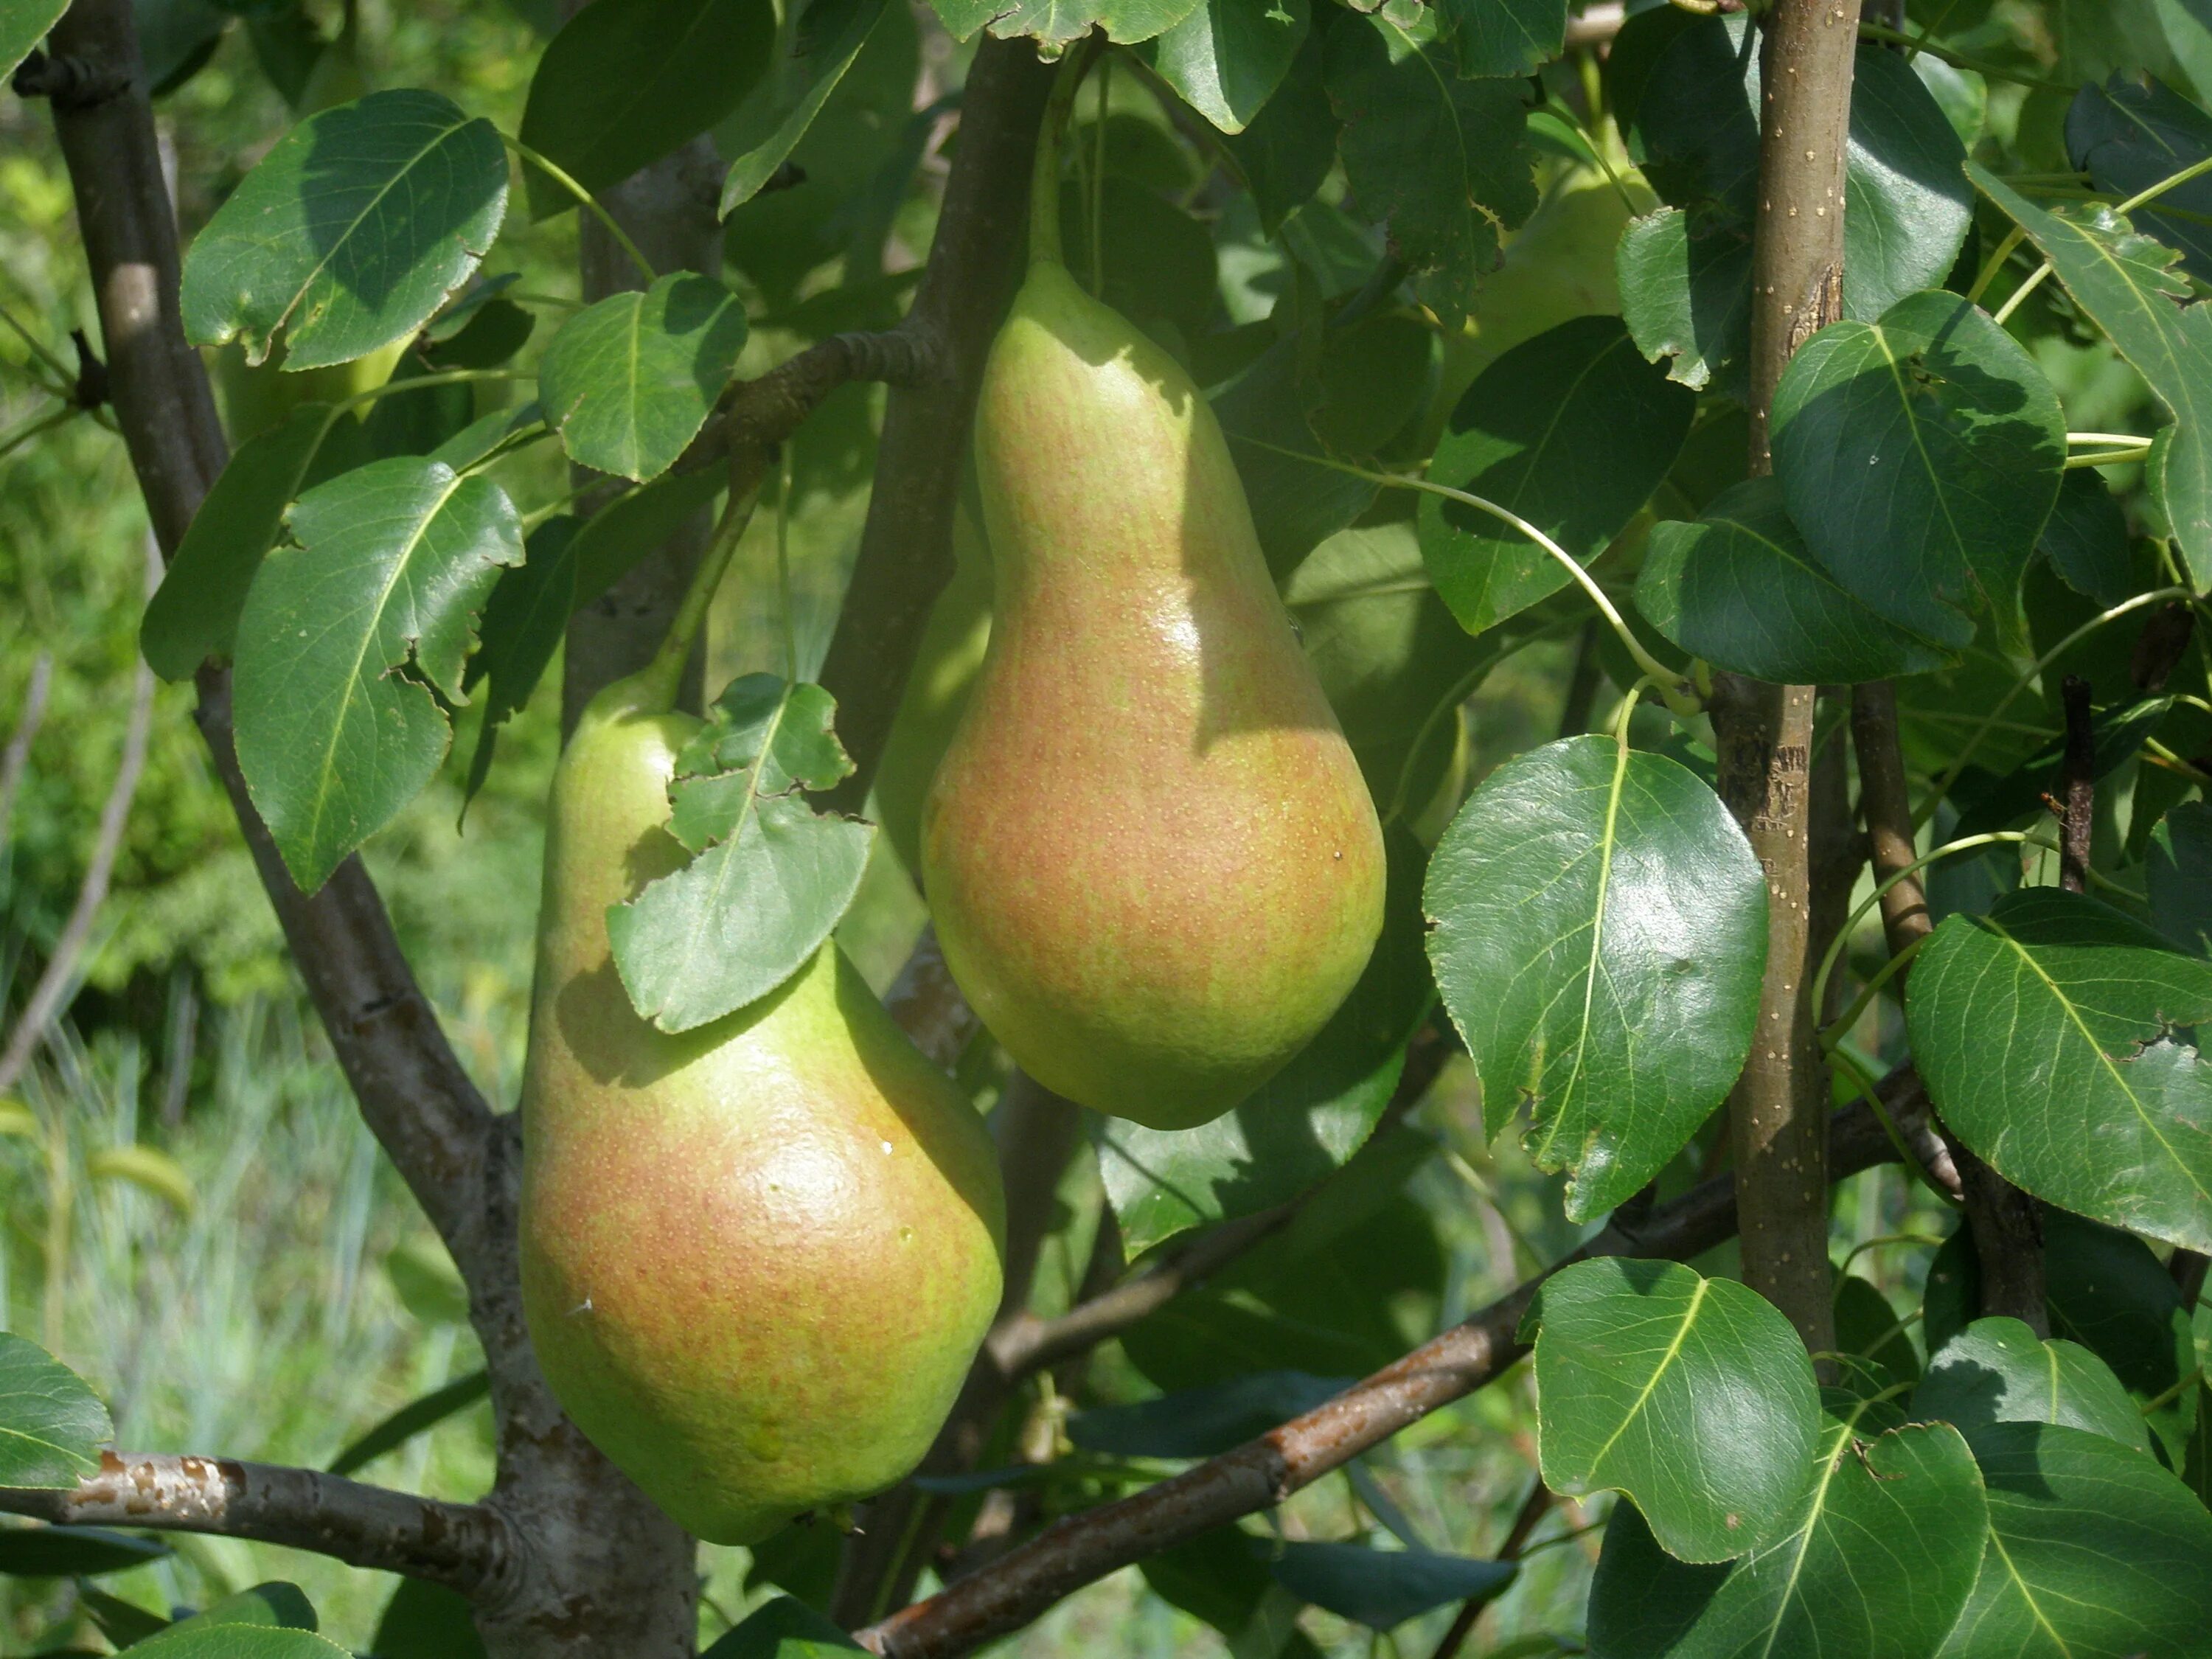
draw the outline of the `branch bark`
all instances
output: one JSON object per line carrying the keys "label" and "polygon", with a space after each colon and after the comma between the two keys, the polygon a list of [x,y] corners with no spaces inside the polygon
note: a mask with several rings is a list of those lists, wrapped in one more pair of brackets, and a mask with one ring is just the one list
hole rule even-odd
{"label": "branch bark", "polygon": [[[951,1659],[1030,1622],[1063,1596],[1116,1570],[1280,1501],[1430,1413],[1494,1381],[1528,1352],[1517,1333],[1542,1279],[1572,1262],[1608,1254],[1681,1260],[1710,1249],[1735,1231],[1736,1208],[1734,1177],[1723,1174],[1628,1226],[1617,1220],[1595,1239],[1478,1313],[1315,1410],[1139,1493],[1064,1520],[972,1576],[855,1634],[861,1644],[885,1659]],[[1834,1115],[1827,1125],[1831,1167],[1838,1178],[1894,1158],[1895,1152],[1872,1111],[1862,1103]],[[1917,1076],[1902,1066],[1883,1080],[1881,1090],[1893,1114],[1912,1118],[1922,1109]]]}
{"label": "branch bark", "polygon": [[928,261],[907,323],[935,337],[942,349],[943,377],[929,386],[895,387],[888,398],[869,508],[848,593],[823,663],[821,679],[839,705],[839,733],[857,769],[825,801],[836,811],[858,811],[866,797],[932,609],[953,572],[951,520],[967,455],[970,420],[985,356],[1013,290],[1036,137],[1052,74],[1026,40],[986,38],[977,51],[965,85],[957,146]]}
{"label": "branch bark", "polygon": [[[1809,994],[1812,963],[1809,801],[1816,691],[1811,685],[1770,686],[1729,675],[1717,688],[1714,708],[1721,794],[1743,826],[1766,876],[1770,901],[1768,963],[1752,1050],[1730,1102],[1732,1150],[1741,1184],[1743,1278],[1782,1310],[1815,1352],[1834,1347],[1826,1242],[1824,1115],[1826,1082]],[[1761,143],[1750,349],[1750,472],[1771,471],[1768,422],[1776,386],[1798,344],[1841,314],[1845,155],[1859,0],[1776,0],[1764,18],[1761,54]]]}
{"label": "branch bark", "polygon": [[100,1471],[65,1490],[0,1489],[0,1510],[60,1525],[108,1525],[238,1537],[309,1551],[364,1568],[428,1579],[475,1597],[496,1593],[514,1571],[514,1541],[505,1520],[483,1506],[441,1503],[310,1470],[192,1455],[102,1453]]}
{"label": "branch bark", "polygon": [[2061,829],[2061,887],[2077,895],[2087,891],[2094,837],[2096,753],[2089,682],[2079,676],[2067,675],[2061,684],[2065,724],[2060,786]]}

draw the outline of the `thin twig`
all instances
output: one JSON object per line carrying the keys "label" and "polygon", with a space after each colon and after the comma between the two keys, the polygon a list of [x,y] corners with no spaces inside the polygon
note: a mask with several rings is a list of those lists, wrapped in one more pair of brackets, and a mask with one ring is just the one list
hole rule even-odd
{"label": "thin twig", "polygon": [[15,727],[0,763],[0,851],[4,851],[8,842],[15,800],[27,763],[28,755],[45,717],[50,692],[52,662],[51,653],[42,651],[34,658],[27,682],[23,702]]}
{"label": "thin twig", "polygon": [[2089,880],[2094,826],[2096,748],[2088,681],[2078,676],[2068,674],[2062,682],[2065,734],[2060,781],[2061,831],[2061,887],[2077,895],[2085,891]]}
{"label": "thin twig", "polygon": [[[1535,1529],[1552,1507],[1554,1498],[1540,1476],[1534,1482],[1495,1558],[1503,1563],[1519,1560]],[[1492,1597],[1486,1595],[1472,1597],[1464,1603],[1432,1654],[1431,1659],[1455,1659]]]}

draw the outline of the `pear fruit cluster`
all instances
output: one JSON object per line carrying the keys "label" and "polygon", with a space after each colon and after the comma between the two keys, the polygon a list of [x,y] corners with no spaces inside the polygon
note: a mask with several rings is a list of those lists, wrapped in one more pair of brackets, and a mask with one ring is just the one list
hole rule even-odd
{"label": "pear fruit cluster", "polygon": [[675,759],[702,722],[661,711],[643,678],[611,685],[588,706],[557,767],[550,796],[535,989],[523,1093],[522,1291],[532,1343],[554,1394],[585,1434],[681,1525],[711,1542],[752,1543],[799,1513],[860,1499],[896,1482],[921,1459],[949,1411],[1000,1297],[1003,1203],[994,1148],[969,1103],[899,1030],[833,941],[775,992],[708,1025],[671,1036],[635,1013],[612,960],[605,914],[687,858],[667,825]]}
{"label": "pear fruit cluster", "polygon": [[1019,1065],[1046,1086],[1095,1109],[1164,1130],[1192,1127],[1231,1110],[1316,1034],[1360,976],[1382,927],[1383,839],[1368,788],[1269,576],[1239,477],[1216,416],[1182,366],[1115,311],[1083,291],[1058,258],[1056,172],[1048,146],[1040,156],[1030,271],[987,362],[975,419],[975,454],[996,582],[994,626],[979,680],[922,806],[921,878],[949,969],[983,1023]]}

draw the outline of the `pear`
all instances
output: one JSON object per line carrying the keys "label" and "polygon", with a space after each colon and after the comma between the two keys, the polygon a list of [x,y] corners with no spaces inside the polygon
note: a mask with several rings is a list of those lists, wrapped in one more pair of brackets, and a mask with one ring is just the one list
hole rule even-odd
{"label": "pear", "polygon": [[675,757],[701,722],[653,709],[660,699],[643,676],[611,686],[591,702],[556,769],[551,792],[535,989],[522,1101],[524,1155],[520,1251],[526,1319],[552,1391],[582,1431],[682,1526],[711,1542],[752,1543],[800,1512],[860,1498],[894,1483],[919,1462],[947,1414],[1000,1297],[1003,1201],[994,1147],[970,1105],[899,1030],[833,942],[776,991],[718,1021],[678,1036],[661,1032],[635,1014],[611,960],[605,914],[686,857],[666,826]]}
{"label": "pear", "polygon": [[949,969],[985,1025],[1037,1082],[1093,1109],[1162,1129],[1189,1127],[1226,1112],[1288,1060],[1326,1022],[1359,976],[1382,925],[1385,866],[1380,825],[1360,772],[1270,580],[1239,477],[1215,416],[1182,366],[1121,316],[1079,288],[1060,260],[1049,144],[1039,155],[1030,270],[987,360],[975,418],[975,453],[996,592],[993,628],[978,681],[924,804],[921,863],[925,890]]}

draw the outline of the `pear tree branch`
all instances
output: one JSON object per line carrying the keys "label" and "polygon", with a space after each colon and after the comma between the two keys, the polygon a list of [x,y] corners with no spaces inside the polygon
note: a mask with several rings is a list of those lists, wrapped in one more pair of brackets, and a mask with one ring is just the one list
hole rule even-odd
{"label": "pear tree branch", "polygon": [[[1709,1249],[1737,1231],[1734,1176],[1723,1174],[1637,1218],[1620,1215],[1593,1240],[1461,1323],[1316,1408],[1243,1445],[1134,1495],[1071,1516],[936,1595],[855,1632],[855,1639],[884,1659],[953,1659],[1030,1623],[1061,1598],[1115,1571],[1279,1502],[1421,1419],[1496,1380],[1529,1351],[1518,1333],[1543,1279],[1573,1262],[1606,1255],[1681,1260]],[[1829,1173],[1837,1179],[1896,1158],[1896,1151],[1873,1109],[1863,1101],[1835,1114],[1826,1125]],[[1915,1122],[1926,1110],[1917,1074],[1902,1066],[1881,1082],[1880,1093],[1892,1118]]]}
{"label": "pear tree branch", "polygon": [[106,1453],[99,1472],[62,1491],[0,1488],[0,1510],[61,1526],[106,1525],[231,1536],[305,1550],[361,1567],[428,1579],[475,1596],[494,1590],[515,1573],[514,1540],[504,1518],[483,1506],[440,1502],[305,1469],[185,1455]]}

